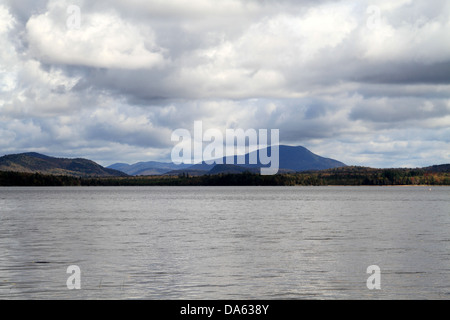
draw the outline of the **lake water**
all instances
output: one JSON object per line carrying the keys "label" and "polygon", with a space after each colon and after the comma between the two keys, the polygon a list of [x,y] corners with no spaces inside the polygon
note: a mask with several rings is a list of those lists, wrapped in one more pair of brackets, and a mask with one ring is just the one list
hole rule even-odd
{"label": "lake water", "polygon": [[[450,187],[387,187],[79,187],[75,188],[0,188],[0,299],[343,299],[450,299]],[[378,265],[381,271],[381,290],[368,290],[366,283],[368,277],[367,266]],[[68,290],[66,282],[71,275],[66,272],[69,265],[78,265],[81,271],[81,290]]]}

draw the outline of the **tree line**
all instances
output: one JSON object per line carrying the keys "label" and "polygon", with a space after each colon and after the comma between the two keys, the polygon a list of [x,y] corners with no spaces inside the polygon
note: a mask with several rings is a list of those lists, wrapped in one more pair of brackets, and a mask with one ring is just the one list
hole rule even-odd
{"label": "tree line", "polygon": [[450,172],[434,172],[423,169],[377,169],[361,167],[346,167],[334,169],[274,175],[268,176],[247,172],[239,174],[224,174],[193,176],[182,174],[177,176],[101,177],[81,177],[50,175],[35,173],[0,172],[0,186],[297,186],[336,186],[340,185],[347,186],[372,186],[395,185],[450,185]]}

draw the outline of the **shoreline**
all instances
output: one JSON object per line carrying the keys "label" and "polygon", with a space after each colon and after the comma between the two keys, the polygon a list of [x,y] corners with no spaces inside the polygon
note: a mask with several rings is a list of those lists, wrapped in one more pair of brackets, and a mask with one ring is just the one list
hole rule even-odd
{"label": "shoreline", "polygon": [[49,175],[38,173],[0,172],[0,186],[8,187],[13,186],[45,187],[56,186],[329,186],[394,186],[403,187],[414,186],[419,187],[450,186],[450,172],[432,172],[414,169],[385,169],[347,168],[339,170],[330,170],[271,175],[263,175],[247,172],[237,174],[229,173],[223,173],[212,175],[190,176],[185,175],[173,176],[127,176],[121,177],[113,176],[105,177],[87,176],[83,177],[77,176]]}
{"label": "shoreline", "polygon": [[160,185],[154,184],[152,185],[71,185],[64,186],[52,185],[20,185],[0,186],[0,190],[3,188],[96,188],[94,187],[103,188],[120,188],[143,187],[165,187],[169,188],[184,187],[223,187],[227,188],[236,187],[246,187],[287,188],[293,188],[298,187],[307,188],[312,187],[316,188],[323,187],[367,187],[374,188],[385,187],[389,188],[396,187],[414,187],[431,188],[450,187],[450,185]]}

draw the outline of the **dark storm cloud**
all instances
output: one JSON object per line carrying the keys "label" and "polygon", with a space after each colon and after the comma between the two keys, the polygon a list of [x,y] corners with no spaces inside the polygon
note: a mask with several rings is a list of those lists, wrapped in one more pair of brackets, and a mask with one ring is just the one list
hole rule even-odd
{"label": "dark storm cloud", "polygon": [[372,67],[369,72],[355,79],[355,80],[363,82],[385,84],[450,84],[450,57],[448,61],[431,64],[417,63],[404,63],[380,65]]}
{"label": "dark storm cloud", "polygon": [[6,3],[10,9],[11,13],[24,25],[33,14],[40,14],[45,13],[48,0],[6,0]]}

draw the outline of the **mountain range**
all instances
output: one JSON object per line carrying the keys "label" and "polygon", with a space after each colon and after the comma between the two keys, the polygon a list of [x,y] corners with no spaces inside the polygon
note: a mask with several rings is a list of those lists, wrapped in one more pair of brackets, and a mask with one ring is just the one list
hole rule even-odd
{"label": "mountain range", "polygon": [[[234,165],[238,163],[237,156],[229,158],[224,157],[216,160],[214,164],[200,163],[194,165],[190,164],[184,164],[178,165],[170,163],[152,161],[133,164],[116,163],[106,168],[90,160],[81,158],[71,159],[53,157],[33,152],[8,155],[0,157],[0,171],[27,173],[38,173],[50,175],[62,175],[78,177],[109,177],[163,175],[175,175],[186,174],[194,176],[208,174],[233,173],[241,173],[245,172],[260,173],[260,168],[265,166],[260,163],[258,154],[256,154],[257,164],[248,164],[254,152],[245,155],[245,164]],[[317,170],[334,168],[346,166],[343,162],[319,156],[300,146],[296,147],[281,145],[279,149],[279,173],[296,172],[310,170]],[[270,146],[265,152],[271,153]]]}
{"label": "mountain range", "polygon": [[[92,177],[127,177],[135,175],[158,175],[173,176],[186,175],[193,176],[214,175],[223,173],[238,174],[246,172],[255,173],[260,173],[261,164],[249,165],[240,165],[226,164],[226,158],[220,159],[224,164],[211,164],[201,163],[194,165],[176,165],[172,163],[156,162],[142,162],[132,165],[121,163],[117,163],[107,168],[103,167],[91,160],[79,158],[73,159],[51,157],[46,155],[30,152],[31,153],[13,154],[0,157],[0,173],[17,173],[30,174],[37,173],[50,176],[66,176],[87,178]],[[319,156],[302,147],[280,146],[280,168],[279,173],[301,172],[321,170],[325,173],[341,173],[345,175],[354,175],[355,169],[335,160]],[[448,173],[450,169],[450,163],[415,169],[420,169],[426,173]],[[246,154],[246,164],[250,155]],[[371,168],[360,167],[366,171]],[[236,156],[233,160],[236,164]]]}
{"label": "mountain range", "polygon": [[174,170],[180,170],[189,168],[192,165],[186,165],[184,164],[178,165],[171,163],[158,162],[154,161],[150,161],[148,162],[141,162],[130,165],[125,163],[117,163],[109,166],[106,168],[117,170],[125,173],[128,175],[136,176],[145,175],[161,175]]}
{"label": "mountain range", "polygon": [[[258,151],[245,154],[245,164],[237,164],[238,156],[230,157],[225,157],[215,160],[215,164],[208,164],[204,162],[193,165],[186,164],[176,165],[172,163],[154,162],[140,162],[132,165],[121,163],[117,163],[107,167],[111,169],[119,170],[129,175],[175,175],[182,174],[197,175],[226,173],[259,172],[261,167],[268,167],[268,165],[262,165],[259,158]],[[320,170],[340,167],[344,167],[347,165],[336,160],[319,156],[301,146],[293,146],[279,145],[279,173],[296,172],[312,170]],[[257,164],[249,164],[252,157],[256,154]],[[261,149],[271,155],[271,146],[266,149]]]}

